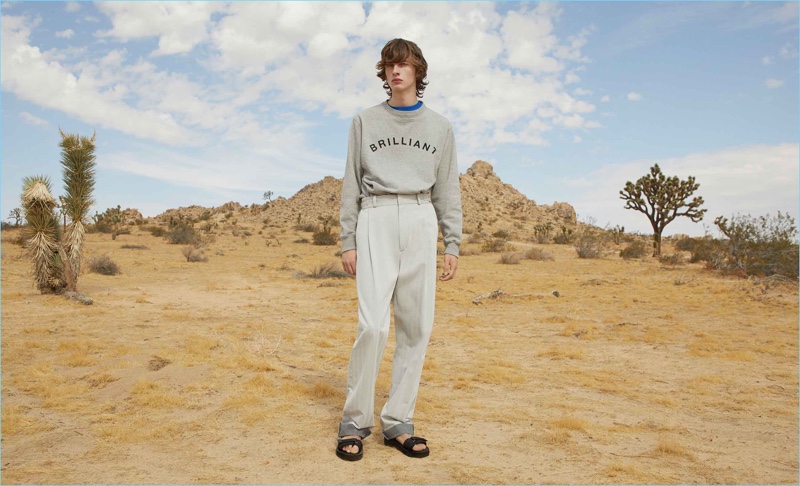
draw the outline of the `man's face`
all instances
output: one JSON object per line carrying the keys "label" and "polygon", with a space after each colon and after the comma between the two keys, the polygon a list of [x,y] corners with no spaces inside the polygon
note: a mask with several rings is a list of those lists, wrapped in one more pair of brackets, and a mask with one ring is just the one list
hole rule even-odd
{"label": "man's face", "polygon": [[385,71],[386,79],[393,92],[401,92],[409,90],[416,90],[416,67],[407,60],[393,64],[385,63]]}

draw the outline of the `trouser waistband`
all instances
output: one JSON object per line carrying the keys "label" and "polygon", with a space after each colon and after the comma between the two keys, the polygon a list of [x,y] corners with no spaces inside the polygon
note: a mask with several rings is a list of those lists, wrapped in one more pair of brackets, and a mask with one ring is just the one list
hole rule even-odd
{"label": "trouser waistband", "polygon": [[383,206],[407,204],[419,204],[428,203],[431,201],[429,193],[420,193],[416,194],[397,194],[375,195],[366,197],[361,199],[361,209]]}

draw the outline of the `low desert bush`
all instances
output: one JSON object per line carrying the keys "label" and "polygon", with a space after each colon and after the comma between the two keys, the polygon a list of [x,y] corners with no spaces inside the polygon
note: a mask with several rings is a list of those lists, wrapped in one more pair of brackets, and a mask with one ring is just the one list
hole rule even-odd
{"label": "low desert bush", "polygon": [[539,261],[554,260],[553,255],[539,248],[531,248],[523,253],[523,258],[530,260]]}
{"label": "low desert bush", "polygon": [[678,241],[675,246],[677,250],[690,252],[690,262],[693,263],[704,261],[710,263],[720,261],[725,259],[726,249],[726,244],[722,241],[707,236],[700,238],[684,238]]}
{"label": "low desert bush", "polygon": [[200,248],[199,249],[192,246],[184,246],[181,251],[187,262],[208,262],[208,257],[204,253],[204,249]]}
{"label": "low desert bush", "polygon": [[519,264],[522,258],[521,254],[517,252],[506,252],[502,253],[498,262],[502,264]]}
{"label": "low desert bush", "polygon": [[460,257],[461,256],[467,256],[478,255],[482,253],[481,250],[473,247],[462,247],[459,252]]}
{"label": "low desert bush", "polygon": [[636,259],[643,258],[651,254],[651,247],[641,240],[635,240],[620,251],[619,255],[624,259]]}
{"label": "low desert bush", "polygon": [[88,266],[89,272],[96,273],[103,275],[111,276],[119,274],[120,270],[117,264],[107,255],[103,254],[103,255],[96,256],[89,259]]}
{"label": "low desert bush", "polygon": [[149,249],[147,246],[143,245],[127,244],[125,244],[120,247],[123,249],[143,250],[147,250]]}
{"label": "low desert bush", "polygon": [[196,245],[199,243],[199,238],[193,227],[187,224],[182,224],[174,227],[168,231],[165,235],[166,240],[171,244]]}
{"label": "low desert bush", "polygon": [[296,224],[293,228],[298,231],[301,231],[313,233],[317,231],[319,226],[313,223],[302,223],[300,224]]}
{"label": "low desert bush", "polygon": [[730,220],[724,217],[717,217],[714,222],[727,240],[727,254],[725,260],[717,262],[716,269],[745,275],[766,276],[779,275],[794,279],[798,279],[798,246],[797,239],[798,233],[795,221],[791,216],[778,212],[776,216],[768,215],[756,217],[740,214],[732,216]]}
{"label": "low desert bush", "polygon": [[502,252],[506,247],[506,240],[502,238],[498,238],[490,238],[483,242],[481,249],[484,252]]}
{"label": "low desert bush", "polygon": [[480,232],[476,232],[471,234],[469,239],[466,241],[469,243],[476,244],[483,243],[484,239]]}
{"label": "low desert bush", "polygon": [[567,229],[565,225],[561,227],[561,232],[554,237],[552,241],[556,244],[572,244],[575,240],[575,235],[572,229]]}
{"label": "low desert bush", "polygon": [[602,258],[606,245],[604,238],[596,231],[590,230],[585,230],[578,239],[575,245],[575,248],[579,258],[587,259]]}
{"label": "low desert bush", "polygon": [[665,254],[660,256],[659,259],[660,263],[667,265],[682,265],[687,264],[683,257],[680,253],[675,253],[673,254]]}
{"label": "low desert bush", "polygon": [[154,225],[150,226],[148,226],[143,228],[150,232],[153,236],[157,237],[161,237],[165,236],[166,232],[166,229],[160,226]]}
{"label": "low desert bush", "polygon": [[314,232],[312,237],[314,245],[335,245],[338,241],[338,237],[332,232],[330,227],[327,226]]}
{"label": "low desert bush", "polygon": [[505,239],[509,239],[510,237],[510,233],[506,230],[498,230],[492,234],[493,237],[498,238]]}

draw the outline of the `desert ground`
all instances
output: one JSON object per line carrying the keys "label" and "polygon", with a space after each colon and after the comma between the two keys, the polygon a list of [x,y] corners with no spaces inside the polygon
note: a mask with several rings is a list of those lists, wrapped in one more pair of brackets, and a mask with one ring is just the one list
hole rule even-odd
{"label": "desert ground", "polygon": [[[356,331],[356,295],[354,279],[301,277],[323,263],[338,263],[337,247],[293,242],[311,236],[288,227],[272,228],[281,246],[259,234],[246,237],[220,233],[206,249],[207,262],[188,263],[178,247],[134,226],[131,233],[112,240],[109,234],[88,234],[86,257],[108,254],[122,269],[118,276],[81,273],[78,290],[95,300],[90,306],[35,291],[23,248],[15,244],[16,230],[2,232],[2,483],[553,483],[705,483],[796,484],[798,480],[798,287],[718,275],[698,263],[670,267],[652,258],[624,261],[613,252],[603,259],[579,259],[572,245],[535,245],[554,255],[554,260],[501,264],[497,252],[461,256],[456,280],[437,285],[437,312],[415,415],[416,433],[429,439],[431,456],[413,460],[382,444],[379,427],[365,442],[365,459],[350,464],[333,453],[345,388],[347,362]],[[394,337],[391,333],[376,389],[376,415],[388,393]],[[474,304],[474,297],[499,289],[508,295]],[[519,250],[534,245],[516,242]]]}

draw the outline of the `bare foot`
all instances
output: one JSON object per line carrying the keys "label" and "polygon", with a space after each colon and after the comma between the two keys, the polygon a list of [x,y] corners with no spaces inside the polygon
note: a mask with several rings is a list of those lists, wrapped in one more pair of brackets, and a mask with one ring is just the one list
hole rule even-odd
{"label": "bare foot", "polygon": [[[340,449],[346,452],[352,454],[357,454],[359,451],[359,447],[356,445],[348,445]],[[350,438],[361,439],[361,437],[359,436],[354,435],[351,435],[347,436],[343,436],[338,438],[341,439],[346,439]]]}
{"label": "bare foot", "polygon": [[[402,444],[409,438],[413,436],[410,434],[404,434],[399,436],[395,439],[401,444]],[[422,451],[428,448],[425,444],[416,444],[412,447],[414,451]]]}

